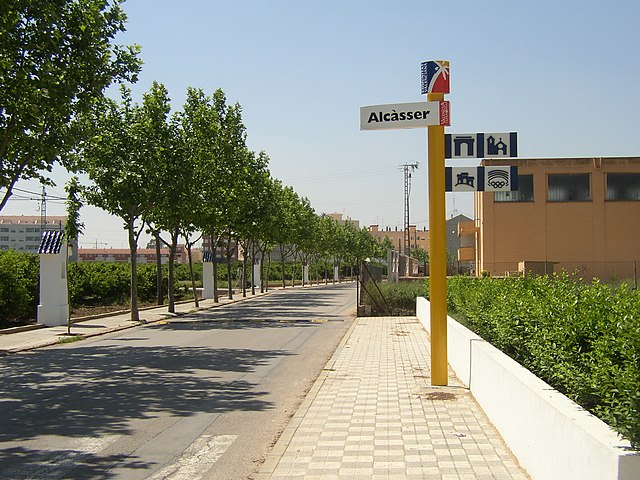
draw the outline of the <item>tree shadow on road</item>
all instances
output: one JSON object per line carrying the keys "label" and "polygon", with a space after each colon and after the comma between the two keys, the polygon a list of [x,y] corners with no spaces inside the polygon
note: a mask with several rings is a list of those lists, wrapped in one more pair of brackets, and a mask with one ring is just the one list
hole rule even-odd
{"label": "tree shadow on road", "polygon": [[[60,438],[97,438],[107,435],[131,435],[131,420],[155,418],[159,415],[185,417],[200,413],[221,413],[235,411],[259,411],[272,408],[272,403],[264,398],[270,393],[256,389],[256,384],[238,378],[237,373],[250,372],[276,358],[289,355],[287,351],[194,347],[114,345],[102,346],[77,346],[70,348],[54,348],[0,359],[0,391],[4,392],[0,404],[0,472],[7,470],[11,463],[23,461],[30,465],[42,457],[52,457],[51,450],[16,448],[19,443],[50,435]],[[99,472],[115,462],[114,458],[76,451],[88,470]],[[57,453],[62,454],[67,447],[61,444]],[[88,471],[81,478],[90,478],[94,475]],[[127,459],[136,468],[135,457]]]}
{"label": "tree shadow on road", "polygon": [[22,447],[17,447],[0,450],[0,462],[3,478],[16,480],[21,479],[41,479],[60,478],[60,469],[64,469],[64,479],[71,479],[112,478],[108,470],[110,466],[117,463],[129,469],[147,469],[152,466],[148,463],[130,459],[125,455],[114,455],[102,456],[90,453],[67,449],[49,450],[35,450]]}

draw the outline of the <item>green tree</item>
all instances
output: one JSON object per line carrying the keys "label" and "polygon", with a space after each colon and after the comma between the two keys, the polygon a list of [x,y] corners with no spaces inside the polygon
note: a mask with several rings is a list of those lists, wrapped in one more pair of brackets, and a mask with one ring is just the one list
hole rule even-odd
{"label": "green tree", "polygon": [[[82,197],[81,196],[83,189],[79,182],[78,178],[74,176],[70,179],[65,188],[67,195],[66,205],[67,207],[67,219],[64,230],[64,234],[67,244],[67,253],[65,261],[65,268],[68,268],[69,249],[78,247],[77,243],[74,245],[77,241],[79,236],[83,231],[85,225],[80,220],[80,210],[83,205]],[[71,335],[71,316],[69,313],[67,324],[67,334]],[[69,278],[68,271],[66,277]]]}
{"label": "green tree", "polygon": [[149,180],[154,174],[155,163],[160,161],[163,146],[158,142],[155,126],[165,119],[167,113],[157,105],[162,105],[163,90],[157,83],[144,97],[142,106],[133,103],[130,90],[122,87],[122,103],[107,99],[86,120],[94,126],[93,134],[82,145],[82,166],[94,183],[85,190],[88,202],[122,219],[127,232],[131,261],[131,320],[139,321],[137,286],[137,249],[140,236],[145,229],[145,218],[149,213],[155,199],[150,195]]}
{"label": "green tree", "polygon": [[305,225],[306,211],[311,208],[308,199],[304,198],[300,198],[293,188],[289,186],[282,188],[280,184],[281,189],[275,200],[276,215],[278,219],[278,227],[274,232],[274,241],[278,245],[282,270],[282,287],[286,288],[286,283],[285,266],[287,259],[295,255],[299,245]]}
{"label": "green tree", "polygon": [[194,171],[191,161],[191,156],[185,154],[184,137],[181,133],[178,116],[170,119],[171,106],[168,91],[162,83],[154,82],[151,91],[144,96],[142,107],[144,128],[148,133],[147,141],[153,145],[153,163],[149,165],[145,188],[149,196],[153,201],[143,214],[145,222],[153,225],[153,230],[159,232],[167,232],[169,236],[168,241],[157,235],[169,250],[168,273],[168,311],[175,314],[175,262],[178,240],[184,226],[189,220],[189,214],[192,209],[191,199]]}
{"label": "green tree", "polygon": [[[208,97],[200,90],[188,89],[184,111],[183,126],[188,141],[185,149],[196,157],[195,166],[198,172],[197,177],[200,188],[197,194],[201,211],[193,225],[210,235],[214,258],[219,247],[225,246],[227,252],[228,296],[232,299],[231,280],[231,255],[233,251],[231,218],[236,218],[235,211],[237,207],[238,185],[242,177],[243,161],[246,157],[245,128],[242,121],[240,104],[229,106],[221,89],[216,90],[212,96]],[[214,302],[218,301],[218,285],[217,262],[214,261]]]}
{"label": "green tree", "polygon": [[135,81],[140,65],[137,46],[122,47],[111,44],[117,33],[123,31],[126,18],[121,6],[123,0],[3,0],[0,10],[0,187],[6,189],[0,203],[0,212],[10,197],[17,180],[35,178],[46,184],[52,183],[42,171],[50,171],[57,161],[73,169],[71,153],[85,133],[77,118],[89,111],[96,100],[102,98],[105,90],[112,82],[126,80]]}
{"label": "green tree", "polygon": [[261,293],[268,289],[269,272],[265,277],[264,270],[264,258],[268,257],[268,273],[270,270],[270,254],[277,243],[277,238],[280,225],[280,220],[278,207],[279,203],[279,198],[283,187],[280,180],[274,178],[269,175],[265,180],[264,188],[260,202],[262,206],[262,215],[258,227],[259,230],[255,245],[260,257],[261,263],[260,267],[261,287]]}
{"label": "green tree", "polygon": [[411,250],[411,256],[415,258],[419,261],[423,263],[425,275],[426,275],[427,269],[427,265],[429,261],[429,253],[421,247],[413,247]]}
{"label": "green tree", "polygon": [[[216,197],[220,187],[216,173],[216,151],[217,139],[221,128],[218,112],[214,105],[213,97],[206,96],[202,90],[191,87],[187,91],[186,99],[182,111],[178,115],[183,144],[184,154],[190,158],[193,165],[193,181],[192,198],[194,209],[189,215],[189,224],[184,234],[187,236],[198,230],[207,233],[214,243],[215,227],[218,223],[219,208],[210,200]],[[214,301],[218,303],[217,286],[217,265],[214,260]]]}
{"label": "green tree", "polygon": [[[261,225],[266,224],[269,213],[269,200],[268,189],[270,185],[270,176],[268,168],[268,156],[263,152],[256,154],[247,150],[243,169],[241,171],[242,176],[238,185],[240,191],[237,197],[237,204],[236,215],[232,222],[236,240],[243,250],[243,296],[246,296],[247,271],[249,262],[254,263],[256,246],[263,232]],[[251,278],[252,292],[255,295],[253,272],[252,268]]]}

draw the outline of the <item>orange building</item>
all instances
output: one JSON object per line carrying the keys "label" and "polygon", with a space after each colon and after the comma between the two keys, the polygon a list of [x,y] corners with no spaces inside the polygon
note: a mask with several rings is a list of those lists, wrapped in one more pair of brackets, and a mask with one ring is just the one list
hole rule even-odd
{"label": "orange building", "polygon": [[[395,250],[404,253],[405,234],[404,230],[392,229],[388,226],[386,229],[380,230],[378,225],[371,225],[368,229],[372,236],[380,240],[384,240],[384,238],[389,238],[393,245]],[[415,225],[409,225],[409,233],[412,250],[416,246],[428,251],[429,249],[429,233],[426,229],[422,230],[417,230]]]}
{"label": "orange building", "polygon": [[519,190],[515,192],[475,192],[475,222],[460,223],[458,231],[461,243],[458,255],[459,260],[475,260],[475,273],[487,272],[493,275],[502,275],[517,271],[531,270],[538,273],[565,271],[578,274],[585,279],[596,277],[604,281],[634,278],[634,268],[640,269],[640,157],[609,157],[605,158],[574,158],[483,160],[482,165],[518,165]]}

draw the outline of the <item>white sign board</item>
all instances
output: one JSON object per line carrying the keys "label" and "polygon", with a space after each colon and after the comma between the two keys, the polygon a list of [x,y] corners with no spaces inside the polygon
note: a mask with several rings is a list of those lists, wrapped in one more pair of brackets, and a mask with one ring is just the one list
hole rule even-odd
{"label": "white sign board", "polygon": [[449,125],[449,101],[440,102],[436,101],[431,102],[421,102],[367,106],[360,107],[360,130],[367,130],[403,129],[412,128],[423,128],[431,126],[444,125]]}
{"label": "white sign board", "polygon": [[463,192],[486,191],[491,192],[518,191],[518,174],[517,166],[483,166],[479,167],[445,167],[445,190],[449,192]]}

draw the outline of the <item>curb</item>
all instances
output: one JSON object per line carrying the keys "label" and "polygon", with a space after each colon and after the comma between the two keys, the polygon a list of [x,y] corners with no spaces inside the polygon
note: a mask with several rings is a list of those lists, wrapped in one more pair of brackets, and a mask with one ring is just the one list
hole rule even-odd
{"label": "curb", "polygon": [[335,364],[337,358],[343,350],[358,322],[358,320],[365,317],[355,317],[351,325],[309,390],[306,394],[304,399],[297,409],[295,413],[288,422],[285,428],[266,457],[258,472],[254,476],[255,480],[267,480],[271,478],[278,464],[306,414],[308,413],[310,407]]}
{"label": "curb", "polygon": [[0,330],[0,335],[6,335],[14,333],[17,333],[45,328],[47,327],[42,324],[36,324],[32,325],[28,325],[8,328]]}

